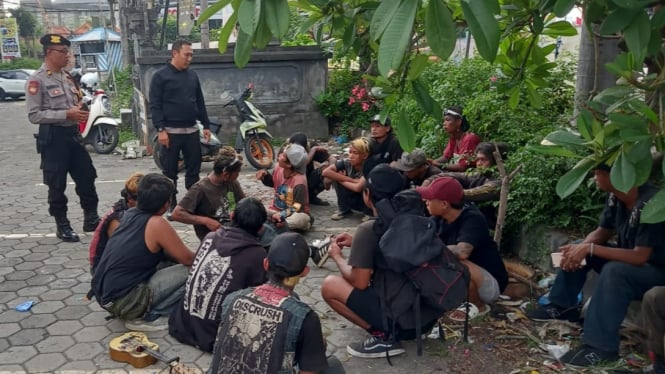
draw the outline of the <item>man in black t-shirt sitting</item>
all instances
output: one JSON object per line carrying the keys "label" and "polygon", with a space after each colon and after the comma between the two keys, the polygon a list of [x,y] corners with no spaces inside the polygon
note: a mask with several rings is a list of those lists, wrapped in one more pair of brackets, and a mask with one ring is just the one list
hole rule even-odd
{"label": "man in black t-shirt sitting", "polygon": [[[496,301],[507,285],[508,281],[507,271],[501,258],[496,244],[490,235],[486,220],[480,211],[474,206],[467,206],[463,205],[464,191],[460,183],[452,177],[441,177],[433,181],[429,186],[415,188],[426,203],[429,214],[440,222],[439,236],[446,245],[469,270],[471,276],[469,286],[469,319],[489,313],[489,304]],[[465,321],[467,307],[464,303],[456,310],[450,313],[448,317],[456,321]]]}
{"label": "man in black t-shirt sitting", "polygon": [[390,163],[400,159],[403,151],[397,138],[392,130],[391,123],[391,119],[387,116],[382,122],[380,115],[376,115],[369,120],[371,128],[370,153],[369,158],[374,160],[377,163]]}

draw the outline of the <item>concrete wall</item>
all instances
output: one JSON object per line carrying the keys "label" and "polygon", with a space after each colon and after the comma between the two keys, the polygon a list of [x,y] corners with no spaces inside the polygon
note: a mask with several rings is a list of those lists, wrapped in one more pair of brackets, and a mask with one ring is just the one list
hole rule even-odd
{"label": "concrete wall", "polygon": [[[233,61],[233,51],[232,46],[223,56],[216,50],[196,50],[190,68],[196,71],[201,82],[209,116],[224,125],[220,133],[224,144],[233,144],[239,121],[239,116],[234,106],[224,108],[220,96],[225,90],[235,97],[245,89],[250,82],[254,84],[254,95],[251,101],[266,116],[271,134],[276,137],[285,138],[295,131],[304,131],[310,138],[325,138],[328,134],[327,120],[319,112],[314,98],[325,90],[327,79],[327,57],[319,47],[285,47],[271,46],[264,50],[253,52],[250,61],[244,69],[237,68]],[[145,53],[138,60],[138,74],[134,84],[148,98],[149,83],[156,69],[164,65],[170,56],[170,52],[153,51]],[[148,128],[152,128],[148,120]]]}

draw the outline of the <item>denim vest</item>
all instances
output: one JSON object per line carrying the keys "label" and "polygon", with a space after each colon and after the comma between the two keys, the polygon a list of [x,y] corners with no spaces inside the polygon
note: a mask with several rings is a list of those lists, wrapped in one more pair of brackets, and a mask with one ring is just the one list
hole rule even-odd
{"label": "denim vest", "polygon": [[[229,294],[222,303],[222,319],[213,351],[213,356],[209,373],[269,373],[267,360],[271,357],[281,357],[280,368],[274,373],[281,374],[293,374],[297,365],[295,358],[297,343],[303,321],[311,308],[300,300],[294,295],[282,295],[276,299],[272,299],[269,304],[262,301],[255,293],[256,288],[249,288]],[[251,315],[259,313],[259,309],[266,319],[278,315],[290,317],[282,319],[275,328],[266,328],[252,335],[252,325],[242,325],[244,331],[240,331],[239,321],[245,322],[251,320]],[[286,328],[283,345],[277,343],[274,339],[279,327]],[[243,347],[238,347],[237,341],[242,341],[243,337],[247,344]],[[273,341],[269,346],[260,346],[264,341]],[[244,363],[257,364],[256,368],[249,368]],[[272,355],[273,349],[279,349],[281,345],[282,351]],[[240,357],[244,358],[242,363],[233,360]],[[253,351],[252,347],[262,347],[260,351]],[[234,336],[243,336],[234,340]]]}

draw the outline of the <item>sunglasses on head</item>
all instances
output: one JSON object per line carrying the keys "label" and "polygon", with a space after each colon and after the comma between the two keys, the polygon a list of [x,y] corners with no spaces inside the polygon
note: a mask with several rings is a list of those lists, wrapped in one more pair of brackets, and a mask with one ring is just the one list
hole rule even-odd
{"label": "sunglasses on head", "polygon": [[240,163],[240,159],[238,158],[237,153],[233,161],[228,165],[224,167],[222,172],[226,172],[227,170],[232,169],[238,164]]}
{"label": "sunglasses on head", "polygon": [[461,118],[462,116],[461,114],[455,111],[448,109],[446,109],[444,113],[444,117],[446,115],[450,115],[454,116],[459,117]]}

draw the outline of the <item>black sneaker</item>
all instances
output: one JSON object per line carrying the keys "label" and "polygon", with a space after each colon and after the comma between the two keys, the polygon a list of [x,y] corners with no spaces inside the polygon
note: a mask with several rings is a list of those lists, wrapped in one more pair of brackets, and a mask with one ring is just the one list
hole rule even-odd
{"label": "black sneaker", "polygon": [[526,313],[526,316],[532,320],[537,321],[562,320],[566,320],[572,322],[576,322],[580,320],[580,313],[579,306],[575,306],[567,309],[553,304],[546,304]]}
{"label": "black sneaker", "polygon": [[310,256],[313,261],[317,267],[322,267],[325,263],[328,258],[328,251],[331,241],[331,236],[327,236],[322,240],[315,240],[309,245],[310,249]]}
{"label": "black sneaker", "polygon": [[607,363],[615,361],[619,359],[619,355],[615,352],[608,352],[586,345],[584,345],[574,350],[571,350],[561,357],[561,362],[571,366],[581,368],[593,366],[596,366],[602,363]]}
{"label": "black sneaker", "polygon": [[361,343],[352,343],[347,346],[347,353],[355,357],[366,358],[380,358],[388,356],[395,356],[404,353],[405,350],[399,341],[392,341],[380,336],[372,335]]}
{"label": "black sneaker", "polygon": [[313,197],[309,199],[309,203],[312,205],[327,206],[331,205],[330,204],[329,202],[321,199],[322,198],[317,197]]}

